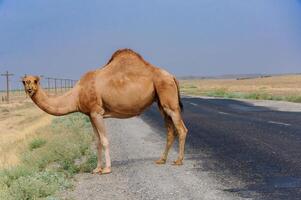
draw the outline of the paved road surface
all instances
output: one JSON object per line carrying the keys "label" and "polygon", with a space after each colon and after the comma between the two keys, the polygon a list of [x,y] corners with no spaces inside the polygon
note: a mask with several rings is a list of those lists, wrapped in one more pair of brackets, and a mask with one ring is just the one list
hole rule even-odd
{"label": "paved road surface", "polygon": [[[109,175],[99,176],[88,174],[82,174],[77,176],[78,181],[73,191],[67,192],[64,196],[78,199],[207,199],[300,199],[301,195],[301,112],[293,112],[277,111],[234,100],[191,98],[183,98],[185,110],[183,114],[189,131],[187,142],[185,166],[179,167],[171,166],[171,161],[177,157],[176,149],[172,150],[167,164],[163,166],[156,166],[153,161],[158,158],[165,144],[165,130],[162,122],[162,118],[157,110],[156,106],[152,106],[142,117],[123,120],[110,119],[106,121],[111,143],[111,150],[113,165],[113,173]],[[289,110],[295,110],[292,106]]]}
{"label": "paved road surface", "polygon": [[[251,104],[236,100],[214,99],[190,98],[183,98],[185,110],[183,115],[189,130],[190,130],[187,142],[187,155],[192,159],[199,161],[198,167],[200,172],[205,171],[216,174],[220,181],[226,181],[232,178],[237,179],[244,183],[239,187],[234,187],[226,189],[226,191],[237,194],[241,197],[257,199],[281,199],[285,200],[290,199],[301,199],[301,112],[288,112],[272,110],[266,107],[255,106]],[[149,123],[158,126],[162,125],[154,105],[144,116],[145,120]],[[286,110],[296,110],[300,111],[300,106],[294,107],[287,103]],[[203,153],[207,156],[205,159]],[[275,106],[271,103],[271,107]]]}

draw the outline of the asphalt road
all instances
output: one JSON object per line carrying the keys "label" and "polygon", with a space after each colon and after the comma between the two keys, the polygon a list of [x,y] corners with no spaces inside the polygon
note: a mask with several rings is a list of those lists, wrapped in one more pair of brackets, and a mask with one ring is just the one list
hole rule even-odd
{"label": "asphalt road", "polygon": [[[244,102],[235,100],[215,99],[189,98],[182,98],[184,105],[183,117],[189,130],[187,141],[186,156],[186,160],[193,160],[195,163],[195,173],[201,173],[205,171],[214,176],[216,180],[228,186],[223,192],[234,194],[241,198],[260,199],[269,199],[273,200],[282,199],[301,199],[301,112],[291,112],[279,111],[264,107],[257,106]],[[164,135],[162,119],[155,105],[142,115],[143,120],[153,127],[159,127],[158,133]]]}

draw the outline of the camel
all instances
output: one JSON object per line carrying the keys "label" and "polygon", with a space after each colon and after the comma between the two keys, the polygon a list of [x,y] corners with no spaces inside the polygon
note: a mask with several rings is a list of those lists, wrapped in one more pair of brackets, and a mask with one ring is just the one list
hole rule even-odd
{"label": "camel", "polygon": [[[44,111],[52,115],[60,116],[75,112],[80,112],[89,116],[96,138],[98,159],[97,166],[92,173],[104,174],[111,173],[111,162],[109,150],[109,143],[104,122],[104,118],[128,118],[136,116],[140,114],[154,102],[156,101],[160,111],[163,116],[167,130],[167,140],[164,152],[160,158],[154,163],[159,164],[165,164],[166,162],[169,150],[177,136],[179,141],[179,149],[178,158],[172,163],[175,165],[182,165],[184,157],[184,149],[187,131],[181,115],[182,106],[179,89],[178,82],[175,77],[166,71],[150,64],[146,61],[137,53],[130,49],[122,49],[116,51],[106,65],[101,68],[88,72],[77,82],[73,88],[64,94],[59,96],[48,96],[42,88],[40,84],[40,78],[37,76],[25,76],[22,81],[26,92],[36,105]],[[104,150],[105,160],[105,167],[102,168],[102,150]]]}

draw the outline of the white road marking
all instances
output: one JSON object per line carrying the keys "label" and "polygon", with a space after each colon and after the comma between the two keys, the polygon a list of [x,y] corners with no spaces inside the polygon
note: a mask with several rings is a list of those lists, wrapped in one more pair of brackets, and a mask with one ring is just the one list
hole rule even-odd
{"label": "white road marking", "polygon": [[268,121],[268,123],[274,124],[287,126],[291,126],[291,124],[279,122],[272,121]]}
{"label": "white road marking", "polygon": [[217,112],[220,113],[218,114],[229,115],[229,113],[223,112]]}
{"label": "white road marking", "polygon": [[198,106],[198,104],[193,103],[189,103],[194,106]]}

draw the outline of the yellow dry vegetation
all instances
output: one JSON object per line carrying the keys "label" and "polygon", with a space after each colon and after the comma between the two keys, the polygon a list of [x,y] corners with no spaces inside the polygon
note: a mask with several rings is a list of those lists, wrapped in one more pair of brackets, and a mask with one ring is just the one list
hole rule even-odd
{"label": "yellow dry vegetation", "polygon": [[204,95],[209,92],[218,90],[222,90],[228,92],[252,93],[257,92],[263,92],[270,95],[279,96],[293,96],[297,95],[301,96],[301,75],[285,75],[281,76],[276,76],[259,78],[245,79],[241,80],[231,79],[213,79],[191,80],[180,80],[181,88],[184,94],[195,94]]}
{"label": "yellow dry vegetation", "polygon": [[52,117],[39,109],[32,103],[27,100],[26,101],[10,103],[11,104],[0,104],[0,168],[5,167],[16,165],[19,161],[19,155],[21,152],[28,139],[34,137],[36,130],[51,123]]}

